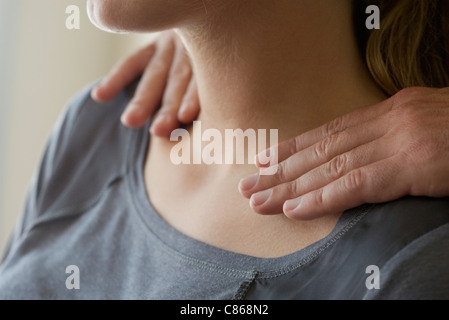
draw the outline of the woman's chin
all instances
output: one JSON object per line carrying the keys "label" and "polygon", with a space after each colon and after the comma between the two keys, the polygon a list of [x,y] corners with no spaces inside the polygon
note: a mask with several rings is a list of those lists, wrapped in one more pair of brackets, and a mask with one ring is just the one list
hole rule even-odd
{"label": "woman's chin", "polygon": [[101,10],[95,0],[88,0],[87,3],[87,13],[90,20],[93,25],[99,29],[108,32],[115,32],[110,28],[105,26],[105,25],[102,21],[100,11],[101,13]]}
{"label": "woman's chin", "polygon": [[154,32],[175,28],[188,24],[199,19],[204,19],[206,11],[201,0],[147,0],[143,1],[131,0],[87,0],[87,10],[90,21],[98,28],[106,32],[119,33],[131,33]]}
{"label": "woman's chin", "polygon": [[[125,9],[124,7],[115,1],[110,1],[106,2],[102,0],[87,0],[87,10],[88,16],[93,25],[99,29],[111,33],[130,33],[134,27],[128,25],[129,23],[124,24],[125,21],[132,21],[132,19],[124,19],[125,13],[123,9]],[[118,11],[120,14],[116,15]]]}

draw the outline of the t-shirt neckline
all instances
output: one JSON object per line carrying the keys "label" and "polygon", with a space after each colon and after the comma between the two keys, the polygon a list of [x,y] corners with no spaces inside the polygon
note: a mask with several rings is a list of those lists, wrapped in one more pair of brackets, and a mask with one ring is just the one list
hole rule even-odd
{"label": "t-shirt neckline", "polygon": [[136,213],[152,240],[157,242],[175,257],[186,260],[193,264],[202,266],[206,265],[220,272],[226,272],[238,276],[249,277],[257,272],[259,277],[274,277],[294,270],[308,263],[323,253],[364,217],[372,206],[366,205],[350,210],[342,214],[336,225],[330,234],[324,238],[296,252],[277,258],[261,258],[233,252],[222,249],[197,240],[182,233],[167,223],[156,211],[147,195],[143,170],[150,138],[149,131],[150,121],[143,128],[131,131],[133,136],[130,140],[132,144],[130,147],[127,159],[127,167],[128,171],[127,178],[128,194],[132,211]]}

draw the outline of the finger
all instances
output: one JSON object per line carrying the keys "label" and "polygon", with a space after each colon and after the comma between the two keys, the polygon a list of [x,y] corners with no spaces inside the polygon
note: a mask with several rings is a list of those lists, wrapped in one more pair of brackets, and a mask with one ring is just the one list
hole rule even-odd
{"label": "finger", "polygon": [[[326,138],[315,144],[293,155],[278,165],[274,175],[266,175],[262,176],[256,181],[252,177],[242,180],[239,186],[240,192],[246,197],[250,197],[253,193],[268,189],[280,184],[295,180],[307,172],[329,161],[338,155],[343,154],[361,145],[363,145],[380,138],[387,132],[388,124],[383,118],[377,118],[366,123],[351,127]],[[250,184],[255,181],[255,184]]]}
{"label": "finger", "polygon": [[308,172],[296,180],[282,184],[270,189],[253,194],[250,199],[250,204],[254,211],[261,214],[277,214],[283,211],[283,206],[285,201],[296,198],[302,195],[319,189],[329,184],[354,170],[365,166],[391,157],[396,152],[395,148],[385,148],[385,145],[390,144],[389,138],[382,138],[356,148],[344,154],[337,156],[330,161]]}
{"label": "finger", "polygon": [[297,197],[301,195],[323,187],[335,181],[354,170],[391,157],[395,155],[398,151],[391,137],[383,136],[381,138],[360,146],[340,155],[338,155],[328,162],[306,173],[297,179],[298,183],[297,193],[292,196]]}
{"label": "finger", "polygon": [[166,137],[170,135],[172,131],[179,126],[179,122],[177,116],[179,110],[184,96],[188,88],[192,75],[191,63],[183,47],[177,49],[164,94],[164,96],[161,107],[150,129],[152,134]]}
{"label": "finger", "polygon": [[113,67],[111,71],[91,93],[93,99],[99,102],[104,102],[109,101],[115,97],[145,70],[145,68],[155,52],[155,48],[154,43],[139,50],[130,56],[123,59]]}
{"label": "finger", "polygon": [[355,126],[368,122],[392,110],[394,102],[393,97],[377,104],[359,109],[335,119],[322,126],[281,143],[270,150],[265,150],[258,154],[256,158],[256,165],[260,167],[266,167],[270,163],[265,159],[269,153],[276,153],[279,162],[283,161],[293,155],[315,144],[324,139],[349,128]]}
{"label": "finger", "polygon": [[131,100],[122,116],[122,121],[124,125],[134,128],[140,127],[144,125],[159,106],[165,89],[169,73],[172,63],[174,55],[174,44],[171,38],[168,38],[158,44],[158,47],[150,62],[146,68],[137,88],[133,99]]}
{"label": "finger", "polygon": [[178,118],[180,122],[187,124],[193,122],[197,118],[200,111],[200,102],[198,92],[197,83],[195,78],[193,74],[192,75],[187,91],[185,95],[180,109],[178,113]]}
{"label": "finger", "polygon": [[283,208],[286,216],[292,219],[303,220],[308,220],[318,218],[327,215],[341,213],[345,211],[367,203],[378,203],[387,202],[405,196],[410,188],[409,172],[403,168],[403,159],[399,154],[358,169],[352,171],[341,178],[331,183],[320,189],[310,192],[296,199],[286,201]]}

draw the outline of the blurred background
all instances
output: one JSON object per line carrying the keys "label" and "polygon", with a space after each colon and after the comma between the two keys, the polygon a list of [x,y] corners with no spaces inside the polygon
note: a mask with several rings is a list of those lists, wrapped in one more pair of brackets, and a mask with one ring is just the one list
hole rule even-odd
{"label": "blurred background", "polygon": [[[14,227],[21,214],[29,183],[39,163],[46,142],[54,124],[70,98],[83,87],[105,75],[119,58],[148,42],[152,35],[121,35],[111,34],[98,30],[90,23],[86,11],[86,0],[0,0],[0,256],[1,258]],[[66,8],[71,5],[77,5],[80,10],[80,29],[67,30],[66,19],[70,16],[66,12]]]}

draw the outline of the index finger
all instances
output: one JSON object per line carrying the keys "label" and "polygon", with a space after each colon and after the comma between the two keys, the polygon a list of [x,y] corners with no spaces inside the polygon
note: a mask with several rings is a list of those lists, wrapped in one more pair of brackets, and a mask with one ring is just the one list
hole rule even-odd
{"label": "index finger", "polygon": [[[276,164],[267,160],[267,158],[273,159],[277,158],[278,162],[282,162],[291,156],[317,143],[322,140],[327,138],[348,128],[373,119],[392,110],[394,103],[393,97],[388,99],[377,104],[362,108],[361,108],[337,118],[317,128],[283,142],[282,142],[277,145],[259,153],[256,158],[256,165],[261,168]],[[272,155],[276,155],[276,157],[270,156]]]}
{"label": "index finger", "polygon": [[109,73],[92,92],[92,96],[96,101],[103,102],[109,101],[119,94],[124,88],[130,84],[140,75],[141,75],[151,58],[155,52],[156,47],[152,44],[140,49],[131,55],[120,60],[112,69]]}

